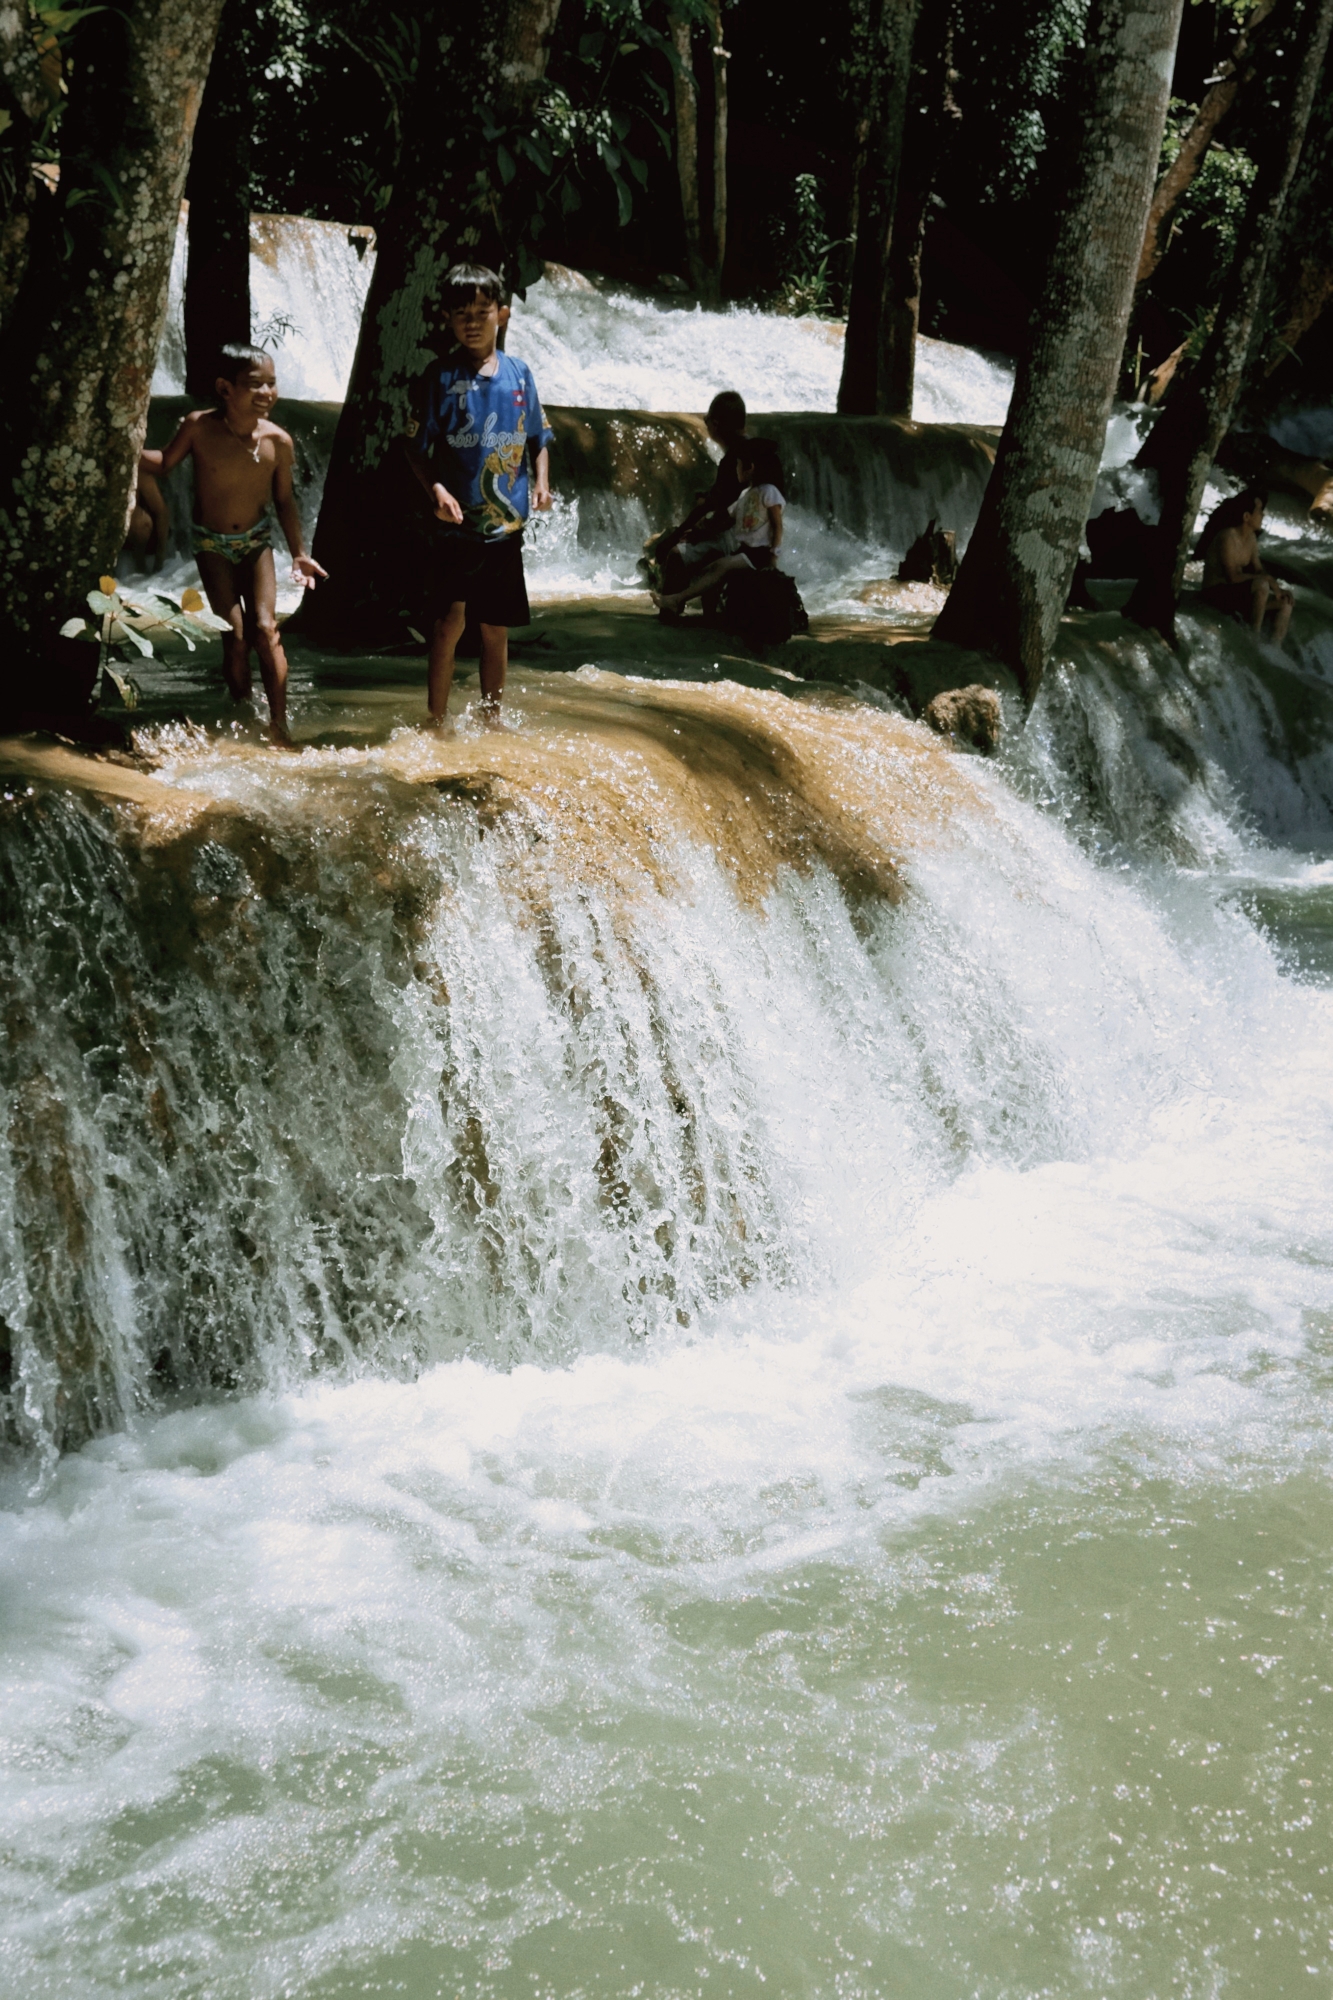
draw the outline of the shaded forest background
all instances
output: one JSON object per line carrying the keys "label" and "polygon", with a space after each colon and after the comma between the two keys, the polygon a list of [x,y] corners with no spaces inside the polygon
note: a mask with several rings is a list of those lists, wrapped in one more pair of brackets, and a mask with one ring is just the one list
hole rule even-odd
{"label": "shaded forest background", "polygon": [[[945,142],[934,145],[922,274],[921,331],[1012,355],[1021,349],[1052,236],[1052,219],[1082,117],[1074,80],[1087,0],[959,0],[959,5],[921,9],[916,26],[903,161],[947,98]],[[732,0],[722,8],[728,104],[728,233],[720,286],[724,298],[841,317],[846,307],[858,134],[857,8],[775,9],[764,0]],[[651,289],[690,278],[675,157],[667,8],[564,0],[551,41],[542,124],[561,172],[554,188],[533,161],[515,160],[516,172],[537,182],[531,278],[537,255]],[[251,208],[375,226],[395,177],[400,112],[420,56],[421,18],[353,0],[325,7],[247,0],[228,9],[222,31],[239,39],[250,77],[245,197]],[[1183,341],[1198,345],[1229,269],[1255,168],[1288,91],[1280,33],[1219,127],[1201,168],[1170,218],[1170,249],[1137,298],[1122,386],[1128,394]],[[1163,160],[1167,165],[1251,9],[1222,0],[1194,0],[1184,11]],[[1321,397],[1333,382],[1333,337],[1322,323],[1304,345],[1300,365],[1278,370],[1268,401],[1300,391]],[[713,106],[709,23],[696,20],[692,35],[705,175]]]}

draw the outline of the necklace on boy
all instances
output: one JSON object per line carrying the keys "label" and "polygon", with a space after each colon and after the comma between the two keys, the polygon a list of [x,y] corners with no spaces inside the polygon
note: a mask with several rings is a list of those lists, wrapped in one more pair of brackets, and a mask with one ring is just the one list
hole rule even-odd
{"label": "necklace on boy", "polygon": [[257,465],[261,462],[260,455],[260,440],[257,427],[248,437],[244,434],[237,432],[224,415],[224,422],[231,435],[246,448],[248,453]]}

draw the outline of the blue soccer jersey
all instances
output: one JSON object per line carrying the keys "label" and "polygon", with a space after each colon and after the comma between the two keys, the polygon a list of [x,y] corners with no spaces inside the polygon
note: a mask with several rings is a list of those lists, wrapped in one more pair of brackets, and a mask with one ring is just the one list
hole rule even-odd
{"label": "blue soccer jersey", "polygon": [[424,415],[419,441],[441,483],[456,496],[465,514],[461,531],[492,541],[522,530],[529,513],[528,444],[548,447],[554,436],[544,417],[533,376],[526,363],[498,351],[496,372],[488,376],[475,372],[456,352],[427,377]]}

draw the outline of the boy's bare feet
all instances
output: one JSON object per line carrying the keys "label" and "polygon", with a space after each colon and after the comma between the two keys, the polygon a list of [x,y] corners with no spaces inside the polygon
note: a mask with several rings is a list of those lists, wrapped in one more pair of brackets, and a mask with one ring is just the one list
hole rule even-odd
{"label": "boy's bare feet", "polygon": [[479,705],[478,712],[482,727],[494,731],[504,731],[507,727],[502,715],[500,700],[483,698]]}
{"label": "boy's bare feet", "polygon": [[669,619],[679,618],[683,613],[683,603],[679,595],[651,591],[650,596],[660,616]]}
{"label": "boy's bare feet", "polygon": [[446,713],[441,715],[429,714],[423,727],[429,732],[446,739],[452,738],[456,733],[455,725],[451,717]]}

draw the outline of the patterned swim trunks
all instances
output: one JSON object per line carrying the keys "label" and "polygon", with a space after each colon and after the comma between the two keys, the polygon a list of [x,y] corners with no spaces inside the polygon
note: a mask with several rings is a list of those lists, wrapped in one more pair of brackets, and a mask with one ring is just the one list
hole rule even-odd
{"label": "patterned swim trunks", "polygon": [[247,530],[232,532],[211,529],[197,522],[192,525],[192,546],[194,554],[219,555],[235,567],[244,564],[272,545],[272,524],[266,517]]}

